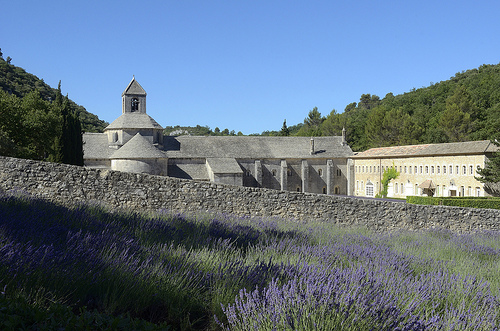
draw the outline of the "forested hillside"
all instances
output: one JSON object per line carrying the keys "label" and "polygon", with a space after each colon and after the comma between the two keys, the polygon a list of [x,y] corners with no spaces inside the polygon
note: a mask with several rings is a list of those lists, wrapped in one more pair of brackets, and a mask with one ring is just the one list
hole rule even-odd
{"label": "forested hillside", "polygon": [[89,113],[82,107],[77,105],[67,97],[62,97],[60,82],[57,89],[52,88],[33,75],[28,73],[23,69],[12,65],[10,57],[4,60],[0,50],[0,155],[51,161],[72,164],[83,165],[82,131],[101,132],[106,124],[94,115]]}
{"label": "forested hillside", "polygon": [[[55,100],[58,92],[56,88],[52,88],[41,79],[36,76],[25,71],[24,69],[11,64],[11,58],[4,60],[0,49],[0,90],[21,99],[33,91],[37,90],[41,99],[45,102],[51,102]],[[101,120],[95,115],[89,112],[82,106],[78,105],[69,99],[69,107],[78,117],[82,125],[83,132],[102,132],[107,125],[107,123]]]}
{"label": "forested hillside", "polygon": [[434,84],[399,95],[388,94],[382,99],[375,95],[363,94],[358,102],[347,105],[343,113],[339,114],[334,110],[324,118],[316,107],[310,111],[297,135],[307,136],[316,135],[340,135],[343,127],[347,129],[347,141],[354,151],[360,151],[375,147],[411,144],[455,142],[472,140],[493,139],[497,137],[500,127],[500,64],[495,65],[484,65],[478,68],[458,73],[449,80]]}

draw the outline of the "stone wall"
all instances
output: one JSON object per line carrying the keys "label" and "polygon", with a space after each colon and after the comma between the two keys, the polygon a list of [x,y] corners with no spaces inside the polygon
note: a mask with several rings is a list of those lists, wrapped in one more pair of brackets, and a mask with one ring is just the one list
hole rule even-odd
{"label": "stone wall", "polygon": [[177,212],[196,213],[203,211],[255,216],[274,216],[299,222],[324,221],[345,225],[365,226],[376,231],[400,229],[418,230],[436,227],[449,229],[456,232],[465,232],[490,229],[500,230],[500,210],[462,208],[441,206],[427,206],[409,205],[403,202],[395,202],[273,190],[243,187],[157,176],[94,169],[28,160],[0,157],[0,191],[19,190],[27,192],[34,196],[65,204],[81,201],[98,202],[114,208],[130,208],[143,211],[165,209]]}

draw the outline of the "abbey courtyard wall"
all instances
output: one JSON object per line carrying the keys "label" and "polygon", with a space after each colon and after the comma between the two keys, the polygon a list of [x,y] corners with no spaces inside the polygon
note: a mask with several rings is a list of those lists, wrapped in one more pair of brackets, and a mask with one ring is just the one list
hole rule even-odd
{"label": "abbey courtyard wall", "polygon": [[0,191],[19,191],[28,193],[33,196],[68,205],[80,202],[90,202],[102,204],[111,208],[130,209],[138,211],[154,211],[163,210],[191,214],[203,212],[223,213],[248,216],[277,217],[298,222],[324,221],[344,226],[363,226],[376,231],[394,230],[398,229],[419,230],[435,228],[443,228],[458,232],[472,232],[482,230],[500,230],[500,210],[463,208],[455,207],[410,205],[403,202],[395,202],[273,190],[218,184],[209,182],[185,180],[175,178],[95,169],[51,163],[5,157],[0,157]]}

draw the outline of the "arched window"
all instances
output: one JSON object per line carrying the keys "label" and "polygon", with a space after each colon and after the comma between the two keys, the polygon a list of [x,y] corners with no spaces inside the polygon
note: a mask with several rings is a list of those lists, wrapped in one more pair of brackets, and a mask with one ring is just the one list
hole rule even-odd
{"label": "arched window", "polygon": [[277,172],[274,168],[272,171],[272,175],[275,176],[277,175]]}
{"label": "arched window", "polygon": [[334,194],[340,194],[340,188],[337,186],[335,186],[334,190]]}
{"label": "arched window", "polygon": [[323,175],[323,170],[322,169],[318,169],[318,174],[321,178]]}
{"label": "arched window", "polygon": [[138,98],[132,98],[131,101],[131,112],[134,112],[139,110],[139,102]]}
{"label": "arched window", "polygon": [[368,181],[366,185],[365,190],[366,196],[370,197],[374,197],[374,186],[372,182],[370,181]]}
{"label": "arched window", "polygon": [[297,192],[301,192],[301,189],[298,185],[296,189]]}
{"label": "arched window", "polygon": [[322,188],[322,193],[325,194],[327,193],[327,188],[325,187]]}

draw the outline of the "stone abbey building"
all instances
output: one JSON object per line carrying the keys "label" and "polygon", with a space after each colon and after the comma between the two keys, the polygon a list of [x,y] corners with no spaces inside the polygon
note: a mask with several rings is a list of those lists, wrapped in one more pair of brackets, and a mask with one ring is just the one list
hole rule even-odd
{"label": "stone abbey building", "polygon": [[320,137],[205,136],[163,136],[163,127],[146,113],[146,93],[134,77],[122,94],[122,114],[101,133],[84,133],[84,164],[88,167],[157,175],[244,186],[303,192],[373,197],[380,192],[383,171],[395,166],[400,175],[389,183],[388,197],[404,198],[408,195],[455,196],[481,196],[490,195],[484,189],[484,185],[475,179],[477,168],[484,167],[488,159],[498,148],[489,141],[481,141],[374,148],[360,153],[353,153],[346,142],[345,129],[342,136]]}
{"label": "stone abbey building", "polygon": [[88,167],[175,177],[244,186],[303,192],[349,195],[353,194],[351,187],[354,167],[348,165],[353,152],[346,142],[345,133],[341,136],[307,138],[303,137],[222,136],[163,136],[163,127],[146,113],[146,93],[134,77],[122,94],[122,115],[105,128],[104,133],[85,133],[83,137],[84,141],[84,164]]}

